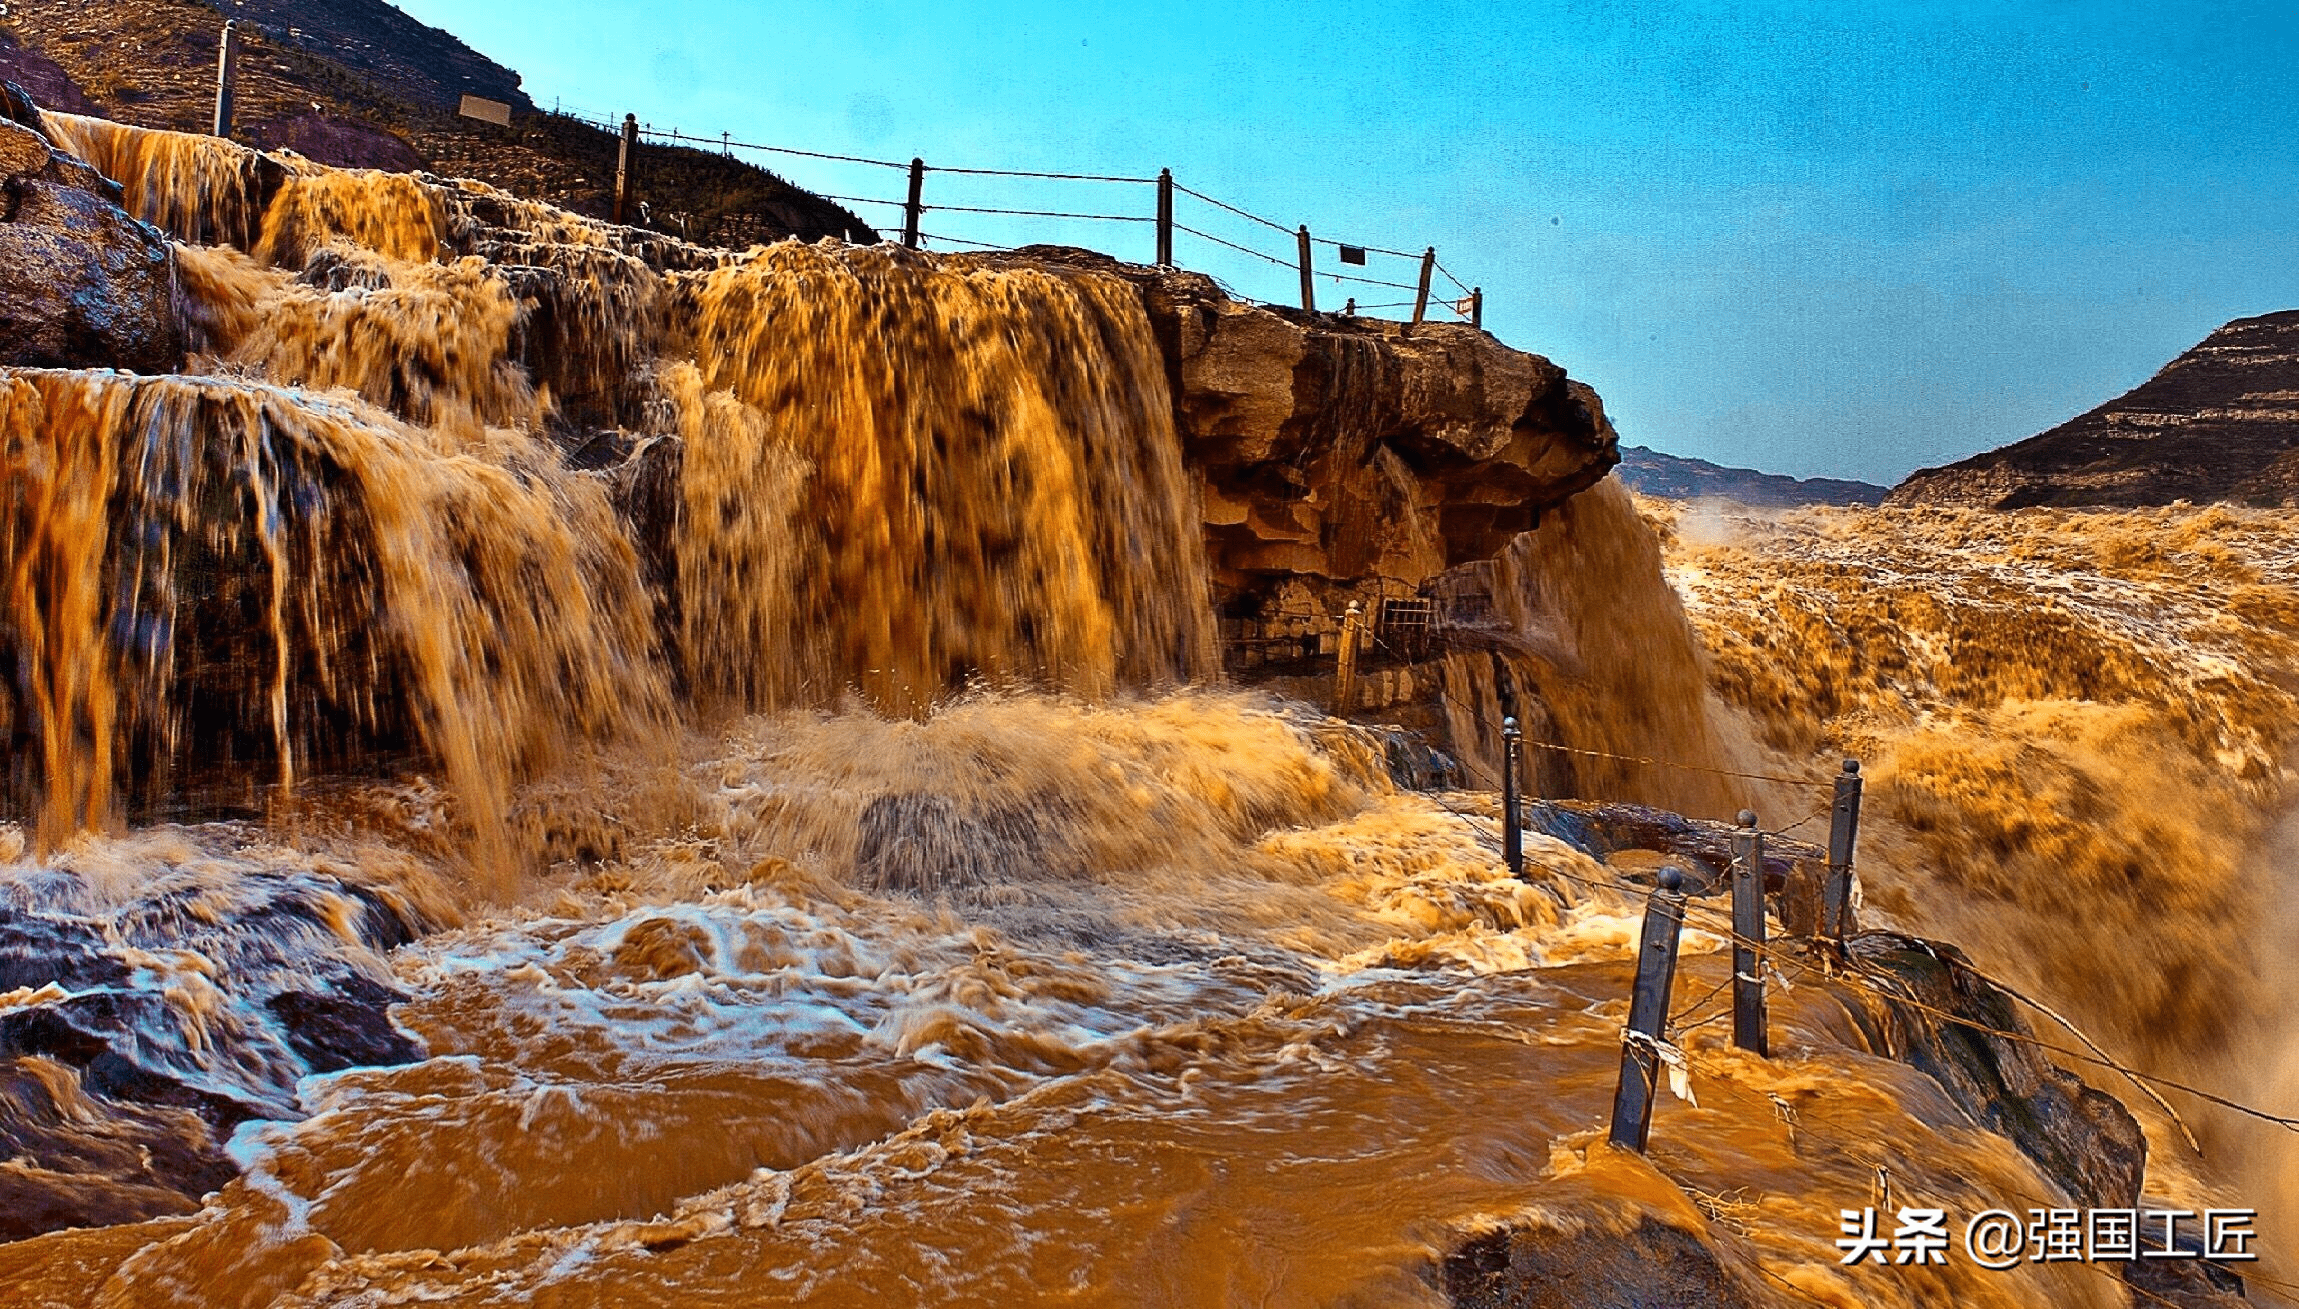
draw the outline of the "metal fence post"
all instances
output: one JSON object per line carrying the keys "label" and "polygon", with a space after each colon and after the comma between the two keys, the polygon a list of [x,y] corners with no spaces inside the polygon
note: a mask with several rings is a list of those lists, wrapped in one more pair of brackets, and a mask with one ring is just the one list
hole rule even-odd
{"label": "metal fence post", "polygon": [[239,39],[235,21],[226,21],[220,39],[213,127],[213,135],[222,138],[230,137],[233,125],[234,109],[234,86]]}
{"label": "metal fence post", "polygon": [[1362,620],[1362,612],[1358,602],[1353,600],[1348,603],[1343,620],[1339,641],[1335,682],[1334,710],[1335,716],[1345,716],[1353,705],[1359,631]]}
{"label": "metal fence post", "polygon": [[906,248],[917,249],[920,241],[920,222],[922,211],[922,189],[925,166],[920,158],[914,157],[910,163],[908,189],[904,212],[904,231],[903,244]]}
{"label": "metal fence post", "polygon": [[1174,183],[1170,168],[1161,169],[1157,182],[1156,241],[1156,261],[1159,267],[1173,267],[1174,205]]}
{"label": "metal fence post", "polygon": [[1754,811],[1742,810],[1739,815],[1740,829],[1732,836],[1733,918],[1734,1042],[1737,1047],[1768,1057],[1768,1028],[1762,972],[1765,931],[1763,864],[1763,839]]}
{"label": "metal fence post", "polygon": [[1856,930],[1850,899],[1854,859],[1863,787],[1858,759],[1845,759],[1835,784],[1828,870],[1823,895],[1820,936],[1839,943]]}
{"label": "metal fence post", "polygon": [[1308,228],[1303,224],[1298,227],[1297,234],[1302,309],[1306,312],[1315,313],[1312,255],[1312,240]]}
{"label": "metal fence post", "polygon": [[1418,325],[1424,322],[1432,277],[1436,259],[1433,245],[1426,249],[1420,263],[1418,287],[1413,309],[1412,324]]}
{"label": "metal fence post", "polygon": [[1471,299],[1471,322],[1473,327],[1481,330],[1483,301],[1481,287],[1472,288]]}
{"label": "metal fence post", "polygon": [[1517,718],[1504,717],[1502,730],[1503,808],[1503,850],[1505,863],[1511,874],[1521,879],[1524,872],[1522,829],[1522,813],[1519,802],[1518,768],[1521,734]]}
{"label": "metal fence post", "polygon": [[1672,988],[1685,905],[1680,871],[1666,866],[1658,874],[1656,891],[1650,896],[1640,932],[1635,975],[1610,1130],[1611,1143],[1641,1152],[1646,1149],[1660,1072],[1659,1043]]}
{"label": "metal fence post", "polygon": [[638,138],[638,127],[635,115],[627,113],[623,123],[616,168],[612,221],[619,225],[625,223],[628,210],[631,172]]}

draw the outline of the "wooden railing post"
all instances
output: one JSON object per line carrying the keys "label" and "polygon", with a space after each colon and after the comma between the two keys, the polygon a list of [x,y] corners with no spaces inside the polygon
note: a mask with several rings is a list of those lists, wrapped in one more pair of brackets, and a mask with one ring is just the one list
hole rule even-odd
{"label": "wooden railing post", "polygon": [[1333,712],[1337,716],[1346,716],[1353,705],[1359,631],[1362,621],[1362,612],[1358,601],[1352,600],[1347,604],[1339,639]]}
{"label": "wooden railing post", "polygon": [[1481,330],[1482,322],[1482,309],[1483,303],[1481,287],[1472,288],[1471,299],[1471,322],[1473,327]]}
{"label": "wooden railing post", "polygon": [[1680,871],[1666,866],[1658,873],[1658,885],[1649,900],[1640,932],[1635,976],[1612,1115],[1610,1139],[1613,1144],[1642,1152],[1648,1145],[1650,1123],[1660,1077],[1660,1041],[1672,988],[1685,905]]}
{"label": "wooden railing post", "polygon": [[1763,980],[1765,933],[1763,837],[1754,812],[1743,809],[1739,815],[1740,829],[1732,836],[1734,1042],[1737,1047],[1768,1057],[1768,1028]]}
{"label": "wooden railing post", "polygon": [[229,138],[232,132],[234,113],[234,87],[239,40],[235,21],[226,21],[220,39],[213,127],[213,135],[222,138]]}
{"label": "wooden railing post", "polygon": [[1522,814],[1518,793],[1518,768],[1521,734],[1517,718],[1504,717],[1502,728],[1503,851],[1505,864],[1512,875],[1522,879],[1524,872],[1522,829]]}
{"label": "wooden railing post", "polygon": [[1175,267],[1173,251],[1174,223],[1174,183],[1170,168],[1162,169],[1157,179],[1156,242],[1156,262],[1159,267]]}
{"label": "wooden railing post", "polygon": [[908,190],[904,213],[904,232],[903,243],[906,248],[917,249],[920,241],[920,222],[922,211],[922,187],[925,168],[921,158],[914,157],[910,164]]}
{"label": "wooden railing post", "polygon": [[1304,223],[1298,227],[1297,236],[1300,278],[1301,304],[1304,312],[1315,313],[1312,255],[1312,238]]}
{"label": "wooden railing post", "polygon": [[1820,935],[1839,944],[1857,929],[1850,899],[1863,784],[1858,759],[1845,759],[1835,785],[1828,871],[1823,894]]}
{"label": "wooden railing post", "polygon": [[631,175],[638,135],[638,125],[634,114],[627,113],[623,123],[616,168],[614,196],[612,210],[612,221],[619,225],[625,223],[628,211]]}
{"label": "wooden railing post", "polygon": [[1413,310],[1412,323],[1418,325],[1424,322],[1436,257],[1433,246],[1427,248],[1421,259],[1416,297]]}

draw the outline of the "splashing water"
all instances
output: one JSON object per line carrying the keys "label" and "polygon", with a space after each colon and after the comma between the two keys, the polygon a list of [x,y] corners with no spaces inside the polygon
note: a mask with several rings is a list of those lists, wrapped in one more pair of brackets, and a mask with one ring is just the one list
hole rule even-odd
{"label": "splashing water", "polygon": [[[1441,1304],[1432,1261],[1458,1239],[1503,1224],[1618,1232],[1649,1216],[1700,1232],[1757,1304],[1777,1276],[1832,1304],[2110,1305],[2112,1283],[2063,1265],[1988,1274],[1967,1265],[1867,1277],[1833,1267],[1836,1198],[1865,1198],[1880,1164],[1911,1194],[1957,1206],[2049,1190],[2007,1142],[1972,1127],[1914,1070],[1844,1049],[1842,1010],[1807,988],[1782,998],[1778,1059],[1739,1056],[1713,1027],[1688,1034],[1699,1103],[1662,1107],[1651,1161],[1602,1146],[1637,909],[1587,856],[1536,835],[1529,883],[1510,877],[1472,826],[1427,798],[1390,792],[1363,738],[1250,696],[1197,694],[1100,708],[1036,697],[978,697],[920,721],[795,713],[759,720],[691,774],[710,801],[691,830],[651,840],[566,886],[553,904],[436,933],[393,954],[395,983],[415,997],[395,1012],[431,1056],[406,1067],[350,1069],[306,1081],[300,1121],[246,1123],[230,1143],[245,1171],[192,1216],[0,1246],[0,1271],[71,1304],[687,1304],[907,1302]],[[1718,938],[1688,937],[1687,993],[1724,977]],[[899,808],[915,821],[874,828],[868,813]]]}
{"label": "splashing water", "polygon": [[[1796,756],[1824,745],[1870,760],[1865,885],[1871,912],[1965,946],[1988,970],[2057,1005],[2136,1066],[2288,1111],[2287,1051],[2299,1037],[2286,1004],[2290,952],[2289,759],[2299,711],[2299,535],[2275,513],[2182,507],[2156,511],[1815,511],[1675,525],[1671,569],[1715,658],[1718,692],[1746,709],[1770,743]],[[2172,1094],[2205,1139],[2201,1162],[2161,1119],[2151,1121],[2153,1176],[2207,1202],[2258,1203],[2279,1240],[2299,1239],[2286,1198],[2299,1164],[2288,1134]]]}
{"label": "splashing water", "polygon": [[[1711,1026],[1683,1030],[1699,1101],[1663,1105],[1649,1159],[1602,1145],[1639,911],[1612,866],[1538,835],[1522,882],[1497,865],[1494,796],[1397,793],[1373,736],[1275,699],[1183,686],[1218,675],[1201,524],[1162,358],[1135,290],[1111,276],[979,259],[786,243],[733,256],[606,227],[468,183],[332,170],[201,139],[49,114],[49,130],[124,184],[131,209],[174,233],[192,358],[183,377],[12,370],[0,375],[0,643],[11,809],[38,815],[32,836],[0,824],[0,908],[83,950],[100,983],[0,989],[0,1027],[128,1004],[137,1057],[206,1095],[141,1111],[70,1041],[4,1065],[0,1128],[78,1133],[113,1225],[0,1244],[0,1285],[65,1305],[973,1303],[1443,1305],[1436,1262],[1470,1235],[1522,1226],[1598,1241],[1654,1220],[1690,1232],[1749,1304],[2123,1305],[2121,1286],[2086,1267],[1839,1269],[1835,1217],[1888,1168],[1903,1193],[1965,1211],[2051,1199],[2054,1186],[1909,1067],[1879,1058],[1820,987],[1779,997],[1774,1060],[1743,1057]],[[1445,660],[1458,741],[1483,740],[1509,692],[1536,692],[1561,743],[1715,765],[1758,757],[1704,690],[1702,657],[1635,508],[1609,484],[1572,501],[1492,565],[1495,649]],[[1575,760],[1557,789],[1727,813],[1751,797],[1732,780]],[[1718,937],[1688,932],[1684,1001],[1726,980]]]}

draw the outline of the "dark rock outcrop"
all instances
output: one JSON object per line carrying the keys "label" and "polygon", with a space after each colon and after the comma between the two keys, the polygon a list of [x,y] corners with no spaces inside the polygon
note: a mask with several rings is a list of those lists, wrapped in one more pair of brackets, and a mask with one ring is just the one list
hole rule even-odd
{"label": "dark rock outcrop", "polygon": [[[1875,989],[1833,984],[1834,992],[1878,1053],[1899,1059],[1929,1075],[1974,1122],[2012,1141],[2076,1208],[2174,1207],[2142,1200],[2148,1144],[2138,1123],[2119,1099],[2050,1062],[2041,1048],[2025,1039],[2030,1029],[2010,996],[1984,979],[1955,946],[1884,932],[1868,932],[1846,942],[1849,959]],[[2194,1259],[2143,1259],[2112,1264],[2137,1291],[2136,1303],[2171,1303],[2187,1309],[2231,1309],[2244,1303],[2241,1277],[2225,1266]]]}
{"label": "dark rock outcrop", "polygon": [[391,985],[378,953],[411,939],[423,925],[412,908],[317,872],[246,872],[220,883],[192,874],[165,876],[128,905],[99,907],[75,876],[39,871],[0,883],[0,1141],[0,1239],[184,1212],[237,1173],[222,1145],[245,1120],[299,1116],[297,1081],[310,1074],[416,1061],[424,1051],[390,1021],[389,1008],[406,997]]}
{"label": "dark rock outcrop", "polygon": [[1952,504],[2001,509],[2035,506],[2149,506],[2181,500],[2267,506],[2299,505],[2299,310],[2230,321],[2129,393],[2037,436],[1944,467],[1918,470],[1894,489],[1887,502],[1893,505]]}
{"label": "dark rock outcrop", "polygon": [[1750,1309],[1764,1300],[1751,1295],[1722,1267],[1709,1247],[1694,1233],[1647,1217],[1627,1232],[1616,1234],[1595,1230],[1569,1233],[1539,1226],[1497,1230],[1468,1241],[1447,1257],[1440,1270],[1441,1287],[1455,1309],[1708,1309]]}
{"label": "dark rock outcrop", "polygon": [[1872,505],[1882,503],[1889,488],[1853,480],[1830,478],[1801,479],[1749,469],[1722,466],[1705,460],[1675,456],[1639,446],[1622,446],[1618,476],[1632,490],[1645,495],[1676,499],[1717,498],[1757,507],[1790,507],[1806,505]]}
{"label": "dark rock outcrop", "polygon": [[1992,1033],[2026,1034],[2027,1027],[2013,1000],[1982,977],[1956,947],[1885,932],[1868,932],[1849,939],[1846,949],[1863,974],[1892,996],[1870,989],[1838,988],[1839,995],[1878,1053],[1902,1060],[1933,1078],[1974,1121],[2011,1140],[2075,1205],[2098,1208],[2129,1208],[2139,1203],[2148,1147],[2138,1124],[2116,1098],[2049,1062],[2037,1045]]}
{"label": "dark rock outcrop", "polygon": [[[0,364],[32,366],[106,366],[147,373],[171,371],[180,364],[184,349],[173,306],[172,256],[166,238],[121,209],[119,189],[81,162],[53,148],[45,137],[13,116],[0,121]],[[12,107],[29,103],[12,85],[7,92]]]}

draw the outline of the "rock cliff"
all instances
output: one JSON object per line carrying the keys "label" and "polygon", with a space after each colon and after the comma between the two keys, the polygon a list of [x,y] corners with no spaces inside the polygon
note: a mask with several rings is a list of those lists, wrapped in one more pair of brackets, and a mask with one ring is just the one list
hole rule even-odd
{"label": "rock cliff", "polygon": [[2299,505],[2299,311],[2287,311],[2228,322],[2133,391],[2034,437],[1944,467],[1918,470],[1893,490],[1887,504],[1955,504],[2008,509],[2042,505],[2148,506],[2181,501],[2277,506]]}
{"label": "rock cliff", "polygon": [[1549,509],[1600,480],[1618,460],[1617,440],[1595,392],[1544,357],[1516,350],[1467,324],[1394,322],[1237,301],[1201,273],[1125,265],[1099,256],[1037,248],[1017,253],[1126,277],[1139,286],[1168,363],[1184,450],[1201,478],[1216,594],[1228,599],[1290,576],[1338,586],[1382,582],[1411,591],[1456,565],[1495,557]]}

